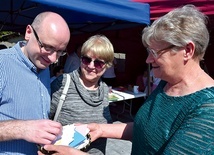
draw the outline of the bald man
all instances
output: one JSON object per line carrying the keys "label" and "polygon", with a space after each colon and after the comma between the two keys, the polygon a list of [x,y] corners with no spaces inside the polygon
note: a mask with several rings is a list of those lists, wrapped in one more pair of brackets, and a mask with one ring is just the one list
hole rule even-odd
{"label": "bald man", "polygon": [[31,25],[27,25],[25,35],[25,41],[18,42],[13,48],[0,50],[0,154],[5,154],[32,155],[37,154],[37,149],[36,144],[50,144],[61,133],[62,127],[60,123],[49,120],[48,117],[50,106],[50,82],[49,65],[57,61],[58,58],[66,54],[65,50],[70,38],[70,30],[65,20],[60,15],[53,12],[46,12],[38,14]]}

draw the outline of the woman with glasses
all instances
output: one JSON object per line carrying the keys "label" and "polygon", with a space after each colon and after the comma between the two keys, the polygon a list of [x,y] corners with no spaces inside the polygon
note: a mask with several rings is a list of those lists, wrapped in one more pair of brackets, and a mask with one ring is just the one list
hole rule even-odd
{"label": "woman with glasses", "polygon": [[[57,119],[57,121],[65,125],[79,122],[80,123],[89,123],[93,122],[100,123],[110,123],[112,122],[110,113],[109,109],[108,96],[108,87],[105,83],[100,80],[103,74],[107,68],[111,66],[114,58],[114,50],[112,45],[108,38],[102,35],[96,35],[89,38],[83,45],[81,49],[81,65],[79,69],[69,73],[71,77],[71,80],[67,94],[60,113]],[[66,79],[65,73],[63,76],[59,76],[51,85],[52,91],[52,103],[51,108],[50,119],[54,117],[59,101],[61,95],[64,87]],[[90,154],[105,154],[105,150],[106,140],[102,138],[92,143],[88,150]]]}
{"label": "woman with glasses", "polygon": [[133,122],[121,124],[88,124],[92,141],[98,137],[120,138],[125,139],[132,140],[132,155],[155,154],[214,154],[214,81],[200,66],[200,62],[203,58],[209,42],[209,34],[206,25],[206,16],[199,11],[193,5],[188,5],[174,10],[153,22],[151,26],[146,27],[143,32],[142,38],[144,46],[148,49],[148,55],[146,62],[151,64],[153,69],[154,75],[162,80],[157,87],[147,99],[137,113]]}

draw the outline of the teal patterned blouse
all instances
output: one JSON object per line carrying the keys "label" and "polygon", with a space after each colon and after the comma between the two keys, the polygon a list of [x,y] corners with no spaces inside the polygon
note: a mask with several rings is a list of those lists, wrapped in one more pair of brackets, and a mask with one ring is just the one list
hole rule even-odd
{"label": "teal patterned blouse", "polygon": [[163,154],[170,155],[183,154],[214,155],[214,87],[204,89],[196,92],[192,94],[179,97],[175,97],[169,96],[162,91],[167,82],[161,81],[160,85],[157,88],[148,98],[140,109],[136,115],[134,122],[133,134],[133,138],[132,155],[159,154],[157,155]]}

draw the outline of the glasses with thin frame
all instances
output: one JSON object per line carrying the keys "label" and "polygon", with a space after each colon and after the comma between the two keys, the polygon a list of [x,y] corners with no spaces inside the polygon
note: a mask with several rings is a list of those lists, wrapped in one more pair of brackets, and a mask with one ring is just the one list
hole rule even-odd
{"label": "glasses with thin frame", "polygon": [[94,67],[97,69],[102,69],[106,63],[103,61],[97,59],[93,60],[91,60],[93,59],[87,56],[83,56],[81,57],[81,61],[84,65],[88,66],[92,61],[94,63]]}
{"label": "glasses with thin frame", "polygon": [[62,56],[66,55],[67,51],[66,53],[66,50],[60,50],[56,51],[54,48],[44,44],[41,42],[35,29],[31,26],[36,39],[41,49],[43,48],[46,52],[47,53],[51,54],[55,52],[57,52],[57,56]]}
{"label": "glasses with thin frame", "polygon": [[147,52],[153,54],[151,55],[155,58],[158,58],[159,54],[163,51],[168,50],[174,47],[175,47],[175,45],[171,45],[167,47],[158,51],[156,51],[150,48],[147,48]]}

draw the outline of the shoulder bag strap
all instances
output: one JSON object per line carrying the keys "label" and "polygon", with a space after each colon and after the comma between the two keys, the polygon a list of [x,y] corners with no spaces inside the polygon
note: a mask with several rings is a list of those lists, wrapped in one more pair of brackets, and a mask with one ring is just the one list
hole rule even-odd
{"label": "shoulder bag strap", "polygon": [[71,79],[69,74],[66,74],[66,82],[61,96],[60,97],[58,106],[54,117],[54,121],[56,121],[61,110],[63,104],[66,96],[67,94],[68,89],[70,84],[70,81]]}

